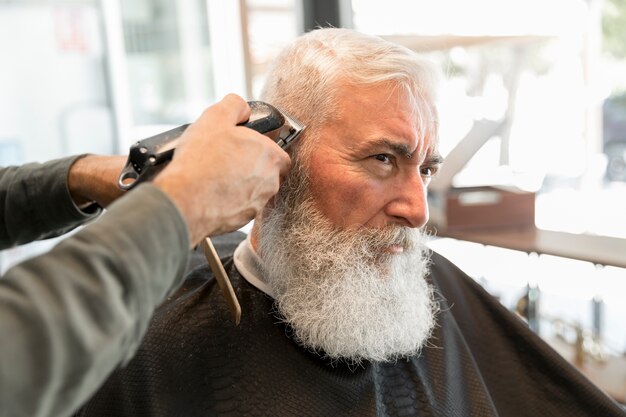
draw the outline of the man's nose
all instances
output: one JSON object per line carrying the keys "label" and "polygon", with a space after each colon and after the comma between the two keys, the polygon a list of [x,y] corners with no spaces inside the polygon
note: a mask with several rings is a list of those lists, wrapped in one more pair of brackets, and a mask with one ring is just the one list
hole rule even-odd
{"label": "man's nose", "polygon": [[394,189],[388,190],[393,193],[392,198],[385,208],[385,213],[397,224],[409,227],[416,228],[424,226],[428,220],[429,214],[426,193],[426,186],[422,177],[418,174],[413,174],[394,185]]}

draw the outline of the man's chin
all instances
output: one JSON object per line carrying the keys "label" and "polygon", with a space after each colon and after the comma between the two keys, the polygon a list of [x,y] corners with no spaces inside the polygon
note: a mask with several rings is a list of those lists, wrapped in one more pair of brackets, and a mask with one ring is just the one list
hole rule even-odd
{"label": "man's chin", "polygon": [[323,274],[327,279],[321,278],[312,286],[310,277],[291,281],[293,287],[277,295],[277,304],[286,321],[293,329],[296,340],[304,346],[332,360],[341,360],[351,364],[357,364],[363,361],[386,362],[418,354],[428,339],[434,326],[437,308],[432,288],[424,278],[428,263],[426,259],[411,256],[396,255],[383,267],[366,267]]}
{"label": "man's chin", "polygon": [[401,245],[396,244],[392,244],[387,246],[383,248],[383,252],[392,255],[396,254],[400,254],[404,252],[404,247]]}

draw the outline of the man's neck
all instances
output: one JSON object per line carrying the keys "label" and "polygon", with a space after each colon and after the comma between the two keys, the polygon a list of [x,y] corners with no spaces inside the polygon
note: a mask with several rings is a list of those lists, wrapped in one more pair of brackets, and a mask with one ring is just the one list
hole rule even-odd
{"label": "man's neck", "polygon": [[274,297],[271,289],[265,281],[263,274],[262,260],[257,254],[252,245],[252,232],[246,239],[239,244],[234,253],[233,257],[236,268],[243,277],[247,281],[258,289],[271,297]]}

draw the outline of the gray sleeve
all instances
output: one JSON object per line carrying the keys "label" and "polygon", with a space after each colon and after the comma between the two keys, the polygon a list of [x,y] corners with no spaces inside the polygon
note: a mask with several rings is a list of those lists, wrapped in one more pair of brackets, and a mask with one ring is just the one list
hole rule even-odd
{"label": "gray sleeve", "polygon": [[78,209],[72,200],[67,185],[67,178],[70,166],[79,156],[50,161],[43,164],[35,163],[28,164],[18,167],[0,168],[0,249],[60,235],[74,228],[100,213],[100,209],[93,212],[85,212]]}
{"label": "gray sleeve", "polygon": [[0,416],[20,417],[61,416],[69,415],[91,396],[117,366],[131,358],[145,332],[153,310],[181,281],[189,255],[189,237],[185,222],[178,210],[161,190],[150,184],[144,184],[118,201],[98,220],[56,246],[51,252],[25,262],[9,270],[0,281]]}

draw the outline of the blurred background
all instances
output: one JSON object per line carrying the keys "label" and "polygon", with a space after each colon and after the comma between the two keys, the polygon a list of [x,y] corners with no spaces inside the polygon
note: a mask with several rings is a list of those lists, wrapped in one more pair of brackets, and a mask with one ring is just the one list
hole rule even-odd
{"label": "blurred background", "polygon": [[[430,190],[432,247],[455,262],[618,401],[626,403],[626,169],[626,0],[473,0],[388,0],[384,2],[369,0],[82,0],[0,0],[0,165],[5,166],[81,153],[125,154],[132,142],[195,119],[205,107],[232,91],[250,99],[257,98],[269,62],[285,44],[298,35],[319,26],[346,27],[387,38],[425,55],[442,69],[440,146],[447,163]],[[55,241],[46,241],[0,252],[0,270],[49,248]]]}

